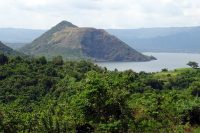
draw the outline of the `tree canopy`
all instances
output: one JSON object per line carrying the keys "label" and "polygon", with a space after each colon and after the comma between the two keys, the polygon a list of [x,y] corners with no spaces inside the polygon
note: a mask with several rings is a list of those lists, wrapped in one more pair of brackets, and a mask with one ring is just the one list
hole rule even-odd
{"label": "tree canopy", "polygon": [[197,62],[191,61],[187,63],[187,65],[193,68],[198,68],[199,67]]}

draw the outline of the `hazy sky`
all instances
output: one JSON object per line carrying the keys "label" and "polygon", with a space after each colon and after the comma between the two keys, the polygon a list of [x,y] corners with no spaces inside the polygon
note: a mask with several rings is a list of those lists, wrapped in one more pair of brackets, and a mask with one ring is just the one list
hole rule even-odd
{"label": "hazy sky", "polygon": [[79,26],[89,27],[104,28],[131,28],[152,27],[156,27],[183,26],[191,26],[200,25],[200,0],[0,0],[0,27],[16,27],[25,28],[46,29],[51,27],[62,20],[66,20],[71,22]]}

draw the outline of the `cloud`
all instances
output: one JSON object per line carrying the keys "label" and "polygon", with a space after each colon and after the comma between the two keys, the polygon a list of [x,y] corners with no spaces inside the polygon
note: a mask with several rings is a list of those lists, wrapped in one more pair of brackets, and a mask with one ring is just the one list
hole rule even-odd
{"label": "cloud", "polygon": [[104,28],[129,28],[150,27],[173,26],[183,26],[200,25],[200,0],[138,0],[76,0],[10,0],[2,1],[0,4],[0,27],[15,27],[45,29],[51,27],[57,23],[62,20],[66,20],[70,21],[79,26],[89,27]]}

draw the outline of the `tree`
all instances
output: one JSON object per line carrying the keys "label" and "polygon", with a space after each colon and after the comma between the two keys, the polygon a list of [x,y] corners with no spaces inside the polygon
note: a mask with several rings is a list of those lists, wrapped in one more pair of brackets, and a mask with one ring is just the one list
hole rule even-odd
{"label": "tree", "polygon": [[63,65],[64,61],[63,63],[63,59],[62,56],[57,56],[53,58],[52,62],[56,65]]}
{"label": "tree", "polygon": [[191,61],[187,63],[187,65],[195,69],[199,67],[197,62]]}
{"label": "tree", "polygon": [[8,57],[3,54],[0,54],[0,65],[3,65],[8,62]]}
{"label": "tree", "polygon": [[168,69],[166,68],[164,68],[160,71],[164,72],[168,72]]}
{"label": "tree", "polygon": [[43,55],[41,58],[40,56],[37,60],[36,58],[36,63],[41,64],[43,65],[47,63],[47,61],[45,57]]}
{"label": "tree", "polygon": [[[86,124],[88,125],[81,126],[81,130],[89,131],[88,130],[88,129],[92,130],[94,128],[93,125],[99,124],[99,126],[96,126],[97,133],[98,131],[105,132],[127,132],[129,120],[126,118],[132,118],[133,120],[130,109],[127,104],[126,101],[129,97],[130,96],[128,91],[120,87],[118,88],[119,85],[115,83],[117,82],[117,83],[121,81],[118,81],[105,79],[105,75],[103,75],[94,71],[91,71],[86,74],[86,82],[82,84],[82,91],[78,93],[72,98],[71,105],[69,106],[74,107],[75,112],[75,116],[74,118],[78,116],[78,119],[84,123],[78,123],[81,124]],[[77,129],[80,129],[79,125]],[[90,125],[87,124],[90,123]],[[81,116],[82,118],[79,117]]]}

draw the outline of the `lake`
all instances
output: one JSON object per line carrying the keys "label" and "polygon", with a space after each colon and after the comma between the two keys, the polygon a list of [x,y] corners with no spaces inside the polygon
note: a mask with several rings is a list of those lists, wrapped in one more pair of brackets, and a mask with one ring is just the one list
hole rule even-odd
{"label": "lake", "polygon": [[120,71],[131,69],[134,71],[138,72],[142,71],[149,72],[154,72],[161,71],[161,69],[166,68],[169,70],[173,70],[177,68],[184,68],[189,66],[185,65],[190,61],[194,61],[200,63],[200,54],[186,53],[156,53],[146,52],[142,54],[149,55],[151,55],[157,58],[158,59],[153,61],[147,62],[98,62],[97,64],[100,66],[105,67],[109,70],[112,70],[117,69]]}

